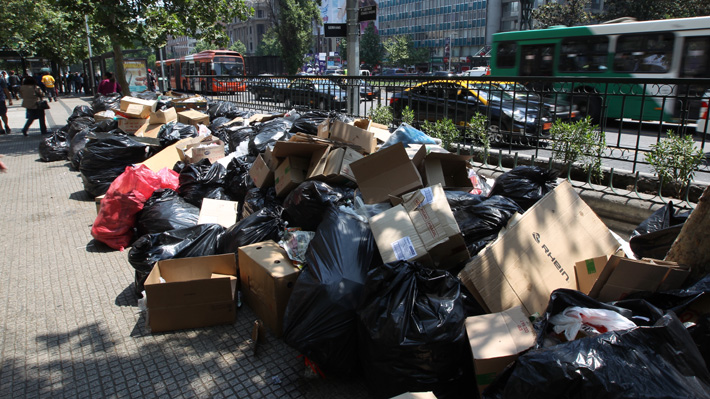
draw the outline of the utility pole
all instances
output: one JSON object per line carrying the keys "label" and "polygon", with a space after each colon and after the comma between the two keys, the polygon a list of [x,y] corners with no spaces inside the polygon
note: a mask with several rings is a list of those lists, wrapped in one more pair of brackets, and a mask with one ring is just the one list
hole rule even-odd
{"label": "utility pole", "polygon": [[85,15],[85,25],[87,37],[89,57],[89,65],[90,73],[87,77],[88,83],[91,87],[92,95],[96,95],[95,78],[95,72],[93,68],[92,61],[92,50],[89,32],[88,17],[89,16]]}
{"label": "utility pole", "polygon": [[[348,74],[348,76],[360,76],[359,66],[360,62],[359,57],[359,34],[358,11],[358,0],[346,0],[347,30]],[[348,101],[348,105],[347,110],[350,115],[357,115],[359,112],[360,101],[359,96],[359,82],[356,78],[349,81],[347,93]]]}

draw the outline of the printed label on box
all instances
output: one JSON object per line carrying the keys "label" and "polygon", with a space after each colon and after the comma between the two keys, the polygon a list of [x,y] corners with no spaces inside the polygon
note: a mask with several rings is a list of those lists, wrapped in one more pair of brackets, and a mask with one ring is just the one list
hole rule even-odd
{"label": "printed label on box", "polygon": [[407,260],[413,258],[417,256],[417,254],[411,239],[407,236],[395,241],[391,244],[397,260]]}
{"label": "printed label on box", "polygon": [[425,197],[423,202],[418,205],[418,207],[419,207],[430,204],[433,202],[433,192],[431,187],[427,187],[425,188],[420,190],[420,191],[424,197]]}

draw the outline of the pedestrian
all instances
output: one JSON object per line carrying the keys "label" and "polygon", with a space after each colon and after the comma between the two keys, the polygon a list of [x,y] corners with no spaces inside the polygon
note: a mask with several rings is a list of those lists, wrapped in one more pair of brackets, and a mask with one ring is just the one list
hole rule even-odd
{"label": "pedestrian", "polygon": [[28,136],[28,129],[34,120],[39,119],[40,128],[41,134],[47,134],[45,115],[45,110],[38,106],[38,102],[44,98],[43,93],[36,80],[33,77],[29,76],[24,79],[20,88],[20,92],[23,100],[22,105],[26,110],[26,115],[27,121],[22,130],[24,136]]}
{"label": "pedestrian", "polygon": [[75,90],[76,94],[80,94],[82,88],[83,82],[83,80],[79,72],[75,72],[74,82],[75,84]]}
{"label": "pedestrian", "polygon": [[121,86],[116,81],[111,72],[105,72],[105,79],[99,84],[98,91],[99,94],[107,96],[116,93],[122,94],[122,90]]}
{"label": "pedestrian", "polygon": [[14,97],[14,99],[19,100],[19,92],[21,81],[18,75],[16,75],[14,71],[10,70],[8,79],[9,89],[12,95],[11,97]]}
{"label": "pedestrian", "polygon": [[146,78],[147,83],[148,91],[154,92],[155,90],[155,77],[152,72],[151,69],[148,69],[147,72],[147,80]]}
{"label": "pedestrian", "polygon": [[57,95],[55,87],[55,80],[49,72],[45,72],[41,79],[41,80],[45,87],[45,92],[49,102],[53,100],[57,103]]}
{"label": "pedestrian", "polygon": [[5,128],[0,131],[0,134],[10,134],[11,130],[9,126],[7,114],[7,107],[5,102],[6,96],[10,106],[12,103],[12,97],[7,85],[4,79],[0,79],[0,118],[4,124]]}
{"label": "pedestrian", "polygon": [[86,74],[83,73],[80,75],[81,79],[82,85],[84,92],[84,94],[88,94],[89,87],[90,87],[89,81],[86,77]]}

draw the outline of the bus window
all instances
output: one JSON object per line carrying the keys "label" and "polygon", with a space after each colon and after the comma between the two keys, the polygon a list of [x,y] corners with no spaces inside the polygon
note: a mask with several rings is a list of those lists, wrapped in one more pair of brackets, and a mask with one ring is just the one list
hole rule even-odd
{"label": "bus window", "polygon": [[615,71],[620,72],[657,73],[663,73],[668,72],[671,65],[674,36],[672,33],[663,33],[661,34],[634,34],[622,35],[618,38],[614,66]]}
{"label": "bus window", "polygon": [[680,77],[695,78],[710,78],[710,36],[703,36],[701,37],[689,37],[685,39],[683,54],[683,63]]}
{"label": "bus window", "polygon": [[542,45],[531,45],[521,46],[521,55],[520,76],[553,76],[554,44],[544,44]]}
{"label": "bus window", "polygon": [[215,75],[227,75],[231,77],[235,77],[244,75],[244,68],[243,64],[240,59],[235,60],[234,57],[215,57],[214,62],[214,69]]}
{"label": "bus window", "polygon": [[564,39],[561,44],[560,51],[559,70],[565,72],[602,72],[607,71],[608,37],[604,36],[590,36],[588,37],[577,37]]}
{"label": "bus window", "polygon": [[499,44],[498,49],[496,56],[496,66],[499,68],[512,68],[516,66],[517,43],[511,42],[503,42]]}
{"label": "bus window", "polygon": [[202,62],[200,63],[199,64],[199,74],[204,75],[211,75],[210,64],[209,62]]}

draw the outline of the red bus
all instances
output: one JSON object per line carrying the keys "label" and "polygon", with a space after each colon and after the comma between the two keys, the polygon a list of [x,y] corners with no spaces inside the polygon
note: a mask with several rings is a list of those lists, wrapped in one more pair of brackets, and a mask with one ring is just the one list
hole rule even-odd
{"label": "red bus", "polygon": [[[231,93],[246,90],[246,84],[244,80],[245,72],[244,59],[240,53],[226,50],[206,50],[201,52],[176,59],[163,60],[166,75],[170,89],[179,91]],[[161,61],[156,61],[157,74],[161,75]],[[210,79],[206,76],[216,76]]]}

